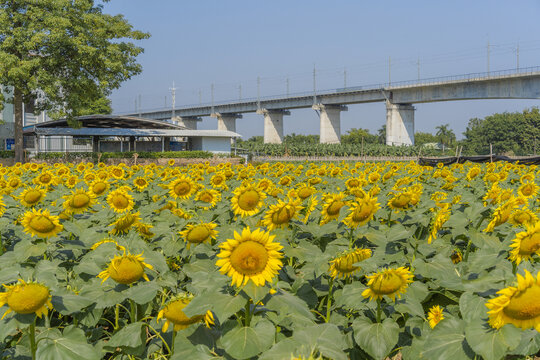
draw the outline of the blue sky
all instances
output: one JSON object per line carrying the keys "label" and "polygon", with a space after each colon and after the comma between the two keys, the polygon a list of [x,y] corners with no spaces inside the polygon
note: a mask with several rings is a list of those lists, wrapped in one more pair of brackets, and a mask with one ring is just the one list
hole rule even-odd
{"label": "blue sky", "polygon": [[[540,45],[539,30],[540,2],[531,0],[515,1],[492,0],[488,1],[340,1],[300,0],[248,1],[113,0],[105,5],[105,12],[124,15],[135,28],[151,33],[152,37],[139,43],[146,50],[138,59],[143,67],[143,72],[125,83],[111,95],[115,112],[133,111],[138,97],[142,109],[152,109],[171,105],[170,87],[175,80],[177,91],[176,106],[211,101],[211,83],[215,84],[215,101],[237,99],[242,87],[242,97],[255,97],[257,92],[257,77],[261,77],[261,96],[284,94],[288,78],[290,92],[312,91],[312,68],[317,68],[317,88],[321,90],[343,87],[345,69],[348,87],[388,82],[388,60],[390,56],[392,81],[417,79],[420,61],[420,77],[425,78],[487,71],[487,44],[490,43],[490,71],[510,69],[517,67],[517,46],[519,42],[519,67],[540,66]],[[436,126],[448,123],[459,139],[470,118],[486,116],[496,112],[517,111],[540,104],[539,100],[477,100],[422,104],[416,104],[415,123],[416,131],[434,132]],[[373,133],[385,123],[385,107],[383,103],[349,105],[349,111],[342,113],[342,134],[351,128],[367,128]],[[318,115],[310,109],[292,111],[284,123],[285,133],[319,134]],[[263,134],[262,115],[248,114],[237,122],[237,130],[244,138]],[[217,125],[215,118],[205,118],[198,128],[215,129]]]}

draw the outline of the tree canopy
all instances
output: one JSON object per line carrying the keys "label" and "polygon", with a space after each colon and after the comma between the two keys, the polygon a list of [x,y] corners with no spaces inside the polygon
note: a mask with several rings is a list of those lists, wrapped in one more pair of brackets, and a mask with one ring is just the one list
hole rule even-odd
{"label": "tree canopy", "polygon": [[[22,103],[35,102],[37,110],[48,110],[52,117],[65,117],[70,119],[94,110],[102,113],[108,105],[106,97],[124,81],[141,72],[142,68],[136,61],[136,57],[144,50],[128,40],[143,40],[150,35],[134,29],[122,15],[103,14],[103,4],[95,4],[95,0],[0,0],[0,84],[13,89],[13,98],[7,100],[14,103],[15,123],[15,149],[17,162],[22,160]],[[2,104],[5,100],[0,94],[0,101]]]}

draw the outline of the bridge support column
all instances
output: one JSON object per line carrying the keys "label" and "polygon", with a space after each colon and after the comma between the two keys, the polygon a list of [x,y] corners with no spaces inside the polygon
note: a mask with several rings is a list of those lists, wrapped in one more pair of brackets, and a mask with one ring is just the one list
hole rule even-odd
{"label": "bridge support column", "polygon": [[386,145],[414,145],[414,114],[415,108],[410,104],[394,104],[387,101],[386,104]]}
{"label": "bridge support column", "polygon": [[186,127],[188,129],[192,130],[196,130],[197,128],[197,122],[203,121],[201,117],[182,117],[178,116],[173,119],[173,123],[174,123],[178,125]]}
{"label": "bridge support column", "polygon": [[347,106],[339,105],[330,105],[319,104],[311,106],[313,109],[320,112],[319,114],[320,120],[320,143],[340,143],[341,134],[340,127],[340,115],[341,111],[346,111],[348,110]]}
{"label": "bridge support column", "polygon": [[284,110],[275,110],[259,109],[256,114],[260,114],[264,115],[264,143],[272,143],[281,144],[283,140],[283,115],[290,115],[290,111]]}
{"label": "bridge support column", "polygon": [[242,114],[230,113],[215,113],[211,114],[212,117],[216,117],[218,122],[217,126],[217,130],[224,130],[229,131],[236,132],[236,119],[242,118]]}

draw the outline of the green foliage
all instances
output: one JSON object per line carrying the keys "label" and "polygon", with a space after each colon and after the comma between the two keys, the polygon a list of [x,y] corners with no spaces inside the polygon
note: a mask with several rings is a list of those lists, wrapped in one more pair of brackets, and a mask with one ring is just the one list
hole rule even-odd
{"label": "green foliage", "polygon": [[370,134],[367,129],[358,129],[354,128],[349,130],[346,134],[341,136],[341,144],[362,144],[363,141],[366,144],[375,144],[379,142],[379,137],[375,135]]}
{"label": "green foliage", "polygon": [[428,143],[437,143],[439,142],[438,138],[434,135],[430,133],[424,132],[416,132],[415,135],[415,145],[422,145]]}
{"label": "green foliage", "polygon": [[13,158],[15,154],[14,150],[0,150],[0,158]]}
{"label": "green foliage", "polygon": [[[215,154],[205,151],[170,151],[166,152],[137,152],[139,159],[161,159],[165,158],[174,159],[205,159],[212,158]],[[70,152],[66,153],[58,152],[48,152],[46,153],[39,153],[36,155],[36,159],[46,160],[55,159],[64,159],[67,161],[82,161],[80,160],[94,161],[98,161],[98,153],[92,152]],[[128,159],[133,158],[135,152],[107,152],[102,153],[101,160],[126,158]]]}
{"label": "green foliage", "polygon": [[475,118],[471,119],[464,134],[465,138],[463,142],[464,150],[467,154],[489,154],[491,143],[494,154],[525,155],[534,154],[536,145],[536,153],[540,153],[540,112],[538,108],[534,107],[521,112],[509,113],[499,113],[488,116],[483,119]]}
{"label": "green foliage", "polygon": [[438,141],[446,147],[448,147],[454,144],[456,140],[456,138],[455,134],[452,129],[449,128],[449,124],[445,124],[436,127],[437,131],[435,136]]}

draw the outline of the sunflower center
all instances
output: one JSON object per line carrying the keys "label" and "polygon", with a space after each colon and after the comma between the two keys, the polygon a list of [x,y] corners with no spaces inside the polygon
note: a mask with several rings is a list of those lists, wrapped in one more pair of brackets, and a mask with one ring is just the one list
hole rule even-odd
{"label": "sunflower center", "polygon": [[298,190],[298,195],[302,200],[305,199],[313,194],[313,193],[312,189],[305,187],[302,188]]}
{"label": "sunflower center", "polygon": [[281,208],[273,213],[271,219],[273,224],[282,224],[286,223],[290,221],[294,214],[294,210],[287,207],[288,206],[284,206]]}
{"label": "sunflower center", "polygon": [[12,186],[13,188],[18,186],[19,182],[16,180],[11,180],[9,184],[11,188]]}
{"label": "sunflower center", "polygon": [[263,245],[255,241],[249,240],[241,243],[231,252],[230,259],[231,265],[234,267],[236,271],[243,275],[249,275],[261,273],[266,267],[268,260],[268,253],[266,249]]}
{"label": "sunflower center", "polygon": [[519,252],[520,255],[530,255],[534,253],[540,249],[540,232],[537,232],[530,235],[531,236],[524,237],[521,241]]}
{"label": "sunflower center", "polygon": [[50,232],[55,229],[55,225],[47,216],[37,215],[36,214],[31,220],[29,224],[30,227],[35,230],[41,233],[46,233]]}
{"label": "sunflower center", "polygon": [[47,174],[45,174],[40,177],[40,181],[44,183],[47,183],[51,181],[51,176]]}
{"label": "sunflower center", "polygon": [[25,194],[24,199],[26,203],[31,204],[37,203],[41,198],[42,195],[41,192],[40,192],[36,190],[30,190]]}
{"label": "sunflower center", "polygon": [[77,194],[75,195],[74,195],[71,202],[71,206],[75,208],[82,208],[88,206],[88,205],[90,201],[90,197],[87,196],[89,195],[83,194]]}
{"label": "sunflower center", "polygon": [[16,286],[7,297],[7,302],[10,308],[17,313],[22,314],[28,314],[33,313],[40,309],[47,301],[49,297],[49,291],[45,286],[38,284],[31,284]]}
{"label": "sunflower center", "polygon": [[345,204],[343,201],[337,200],[339,201],[335,201],[330,204],[327,209],[327,214],[331,216],[333,216],[338,215],[341,209]]}
{"label": "sunflower center", "polygon": [[143,266],[140,261],[134,258],[125,256],[125,257],[116,260],[111,263],[108,268],[109,273],[111,278],[117,282],[123,284],[129,284],[134,282],[138,280],[143,276],[144,272]]}
{"label": "sunflower center", "polygon": [[397,208],[402,208],[406,207],[409,203],[411,199],[411,196],[407,194],[400,194],[392,200],[392,205]]}
{"label": "sunflower center", "polygon": [[141,186],[145,186],[146,184],[146,180],[142,179],[137,179],[136,181],[137,185]]}
{"label": "sunflower center", "polygon": [[177,195],[181,196],[185,195],[190,192],[191,188],[191,186],[188,182],[184,181],[181,181],[174,186],[174,191]]}
{"label": "sunflower center", "polygon": [[213,179],[213,184],[218,185],[222,183],[224,179],[221,177],[217,177]]}
{"label": "sunflower center", "polygon": [[122,209],[123,209],[127,208],[129,204],[129,200],[128,199],[125,195],[121,194],[116,194],[112,199],[112,203],[114,204],[115,208]]}
{"label": "sunflower center", "polygon": [[353,179],[348,182],[349,187],[358,187],[360,184],[358,180],[354,179]]}
{"label": "sunflower center", "polygon": [[96,183],[92,188],[92,190],[95,194],[99,195],[105,191],[106,189],[106,184],[102,182],[98,182],[100,183]]}
{"label": "sunflower center", "polygon": [[370,203],[363,203],[355,209],[352,216],[352,220],[356,222],[360,222],[366,219],[372,214],[373,210],[373,205]]}
{"label": "sunflower center", "polygon": [[206,240],[207,240],[210,235],[210,231],[209,230],[206,226],[202,225],[198,225],[190,230],[186,237],[188,242],[193,243],[200,243]]}
{"label": "sunflower center", "polygon": [[241,209],[249,211],[255,209],[260,199],[259,193],[257,191],[253,190],[248,190],[240,194],[240,195],[238,199],[238,205]]}
{"label": "sunflower center", "polygon": [[533,189],[532,185],[528,184],[526,184],[522,189],[522,191],[521,191],[523,195],[528,196],[532,195],[533,191]]}
{"label": "sunflower center", "polygon": [[395,292],[400,289],[403,284],[401,277],[394,273],[386,273],[381,275],[376,278],[371,286],[370,286],[373,291],[378,294],[391,294]]}
{"label": "sunflower center", "polygon": [[533,286],[513,295],[508,305],[503,308],[503,312],[508,316],[514,319],[523,320],[528,320],[540,316],[540,303],[538,300],[540,297],[540,286],[534,283]]}
{"label": "sunflower center", "polygon": [[200,195],[199,200],[204,202],[211,203],[213,200],[214,199],[211,193],[207,192],[205,192]]}
{"label": "sunflower center", "polygon": [[531,221],[531,214],[530,216],[527,212],[523,211],[515,215],[514,218],[515,221],[520,224],[526,223]]}

